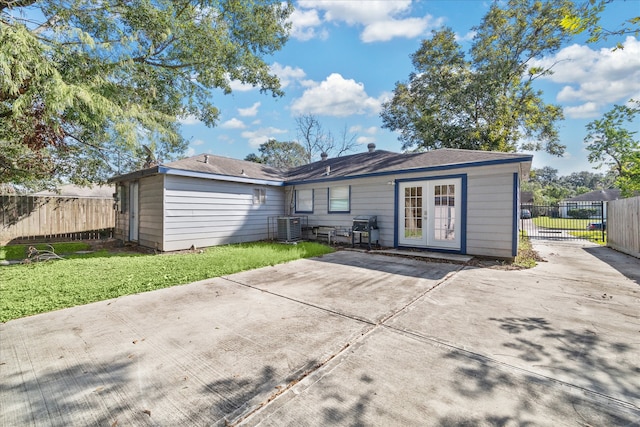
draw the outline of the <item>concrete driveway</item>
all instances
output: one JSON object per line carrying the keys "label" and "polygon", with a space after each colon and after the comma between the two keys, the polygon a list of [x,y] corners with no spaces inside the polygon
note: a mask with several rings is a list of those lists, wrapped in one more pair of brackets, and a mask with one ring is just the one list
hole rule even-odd
{"label": "concrete driveway", "polygon": [[184,425],[373,425],[496,426],[553,425],[582,426],[640,425],[640,261],[601,247],[571,242],[536,245],[546,262],[531,270],[507,271],[344,251],[325,256],[11,321],[0,326],[0,426],[43,425],[165,426]]}

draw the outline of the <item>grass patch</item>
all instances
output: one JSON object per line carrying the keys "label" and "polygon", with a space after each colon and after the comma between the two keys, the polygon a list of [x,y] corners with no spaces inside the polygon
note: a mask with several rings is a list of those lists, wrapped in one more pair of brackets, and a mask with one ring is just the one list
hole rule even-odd
{"label": "grass patch", "polygon": [[[32,246],[39,250],[51,250],[48,244],[21,244],[19,245],[11,245],[0,247],[0,260],[24,260],[27,256],[28,247]],[[56,254],[67,254],[79,251],[84,251],[92,249],[89,244],[81,242],[68,242],[64,243],[53,243],[52,245]]]}
{"label": "grass patch", "polygon": [[603,232],[600,230],[586,230],[584,231],[570,231],[569,234],[601,245],[606,245],[606,241],[607,235],[605,230],[604,234],[604,241],[603,238]]}
{"label": "grass patch", "polygon": [[331,248],[317,243],[305,242],[294,245],[286,245],[260,242],[207,248],[201,253],[166,255],[146,255],[135,253],[112,253],[105,250],[90,254],[69,256],[62,260],[0,267],[0,322],[54,310],[173,286],[309,257],[318,256],[332,252]]}
{"label": "grass patch", "polygon": [[602,222],[598,219],[584,219],[562,218],[555,218],[543,216],[533,218],[533,221],[536,226],[551,229],[565,229],[582,230],[586,230],[588,224],[595,222]]}
{"label": "grass patch", "polygon": [[544,261],[539,255],[533,248],[531,242],[529,238],[524,231],[520,235],[519,240],[518,253],[511,266],[522,268],[532,268],[536,266],[537,262]]}

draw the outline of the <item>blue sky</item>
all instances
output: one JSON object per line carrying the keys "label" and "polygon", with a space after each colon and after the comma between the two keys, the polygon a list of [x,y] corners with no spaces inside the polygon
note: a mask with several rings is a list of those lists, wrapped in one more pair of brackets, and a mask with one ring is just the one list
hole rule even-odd
{"label": "blue sky", "polygon": [[[317,117],[325,130],[337,137],[346,129],[349,135],[355,135],[359,145],[357,151],[365,151],[367,143],[374,142],[378,149],[400,152],[402,146],[396,134],[381,128],[382,122],[379,115],[382,102],[391,96],[396,82],[407,80],[412,69],[410,55],[418,49],[421,41],[443,25],[452,27],[465,51],[471,46],[471,28],[480,23],[491,2],[476,0],[392,0],[378,1],[356,0],[300,0],[295,2],[296,11],[291,17],[293,28],[290,40],[280,52],[266,59],[281,80],[285,96],[277,98],[259,92],[257,88],[235,84],[232,95],[219,94],[213,101],[221,111],[221,120],[215,128],[208,128],[189,117],[182,121],[182,134],[191,141],[186,155],[206,153],[242,159],[250,153],[257,153],[258,146],[269,139],[297,141],[295,117],[310,113]],[[539,81],[538,87],[544,91],[546,101],[563,106],[566,118],[560,125],[561,142],[568,147],[565,155],[560,159],[540,152],[534,153],[534,167],[550,166],[559,170],[560,175],[591,169],[583,142],[586,124],[610,109],[615,104],[624,104],[631,98],[640,99],[640,40],[632,37],[614,39],[595,45],[585,44],[585,36],[576,38],[553,56],[540,61],[545,64],[556,63],[553,76]],[[615,28],[626,19],[640,15],[640,0],[616,0],[607,6],[601,22],[608,28]],[[611,51],[617,42],[622,42],[625,49]]]}

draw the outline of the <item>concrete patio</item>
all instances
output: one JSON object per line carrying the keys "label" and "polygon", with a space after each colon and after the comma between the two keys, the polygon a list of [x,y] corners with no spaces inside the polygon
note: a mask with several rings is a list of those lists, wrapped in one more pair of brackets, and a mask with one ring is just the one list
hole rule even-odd
{"label": "concrete patio", "polygon": [[210,280],[20,319],[0,325],[0,425],[109,425],[265,425],[440,425],[640,425],[640,260],[594,245],[571,242],[536,244],[536,248],[547,261],[530,270],[510,271],[347,251]]}

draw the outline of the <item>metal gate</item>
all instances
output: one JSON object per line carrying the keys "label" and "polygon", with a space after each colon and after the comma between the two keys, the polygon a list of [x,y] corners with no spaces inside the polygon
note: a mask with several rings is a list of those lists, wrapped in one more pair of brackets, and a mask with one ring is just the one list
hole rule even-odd
{"label": "metal gate", "polygon": [[520,230],[522,234],[534,239],[571,240],[588,240],[598,242],[606,242],[606,219],[603,201],[595,202],[571,202],[549,205],[540,205],[522,204],[520,212]]}

